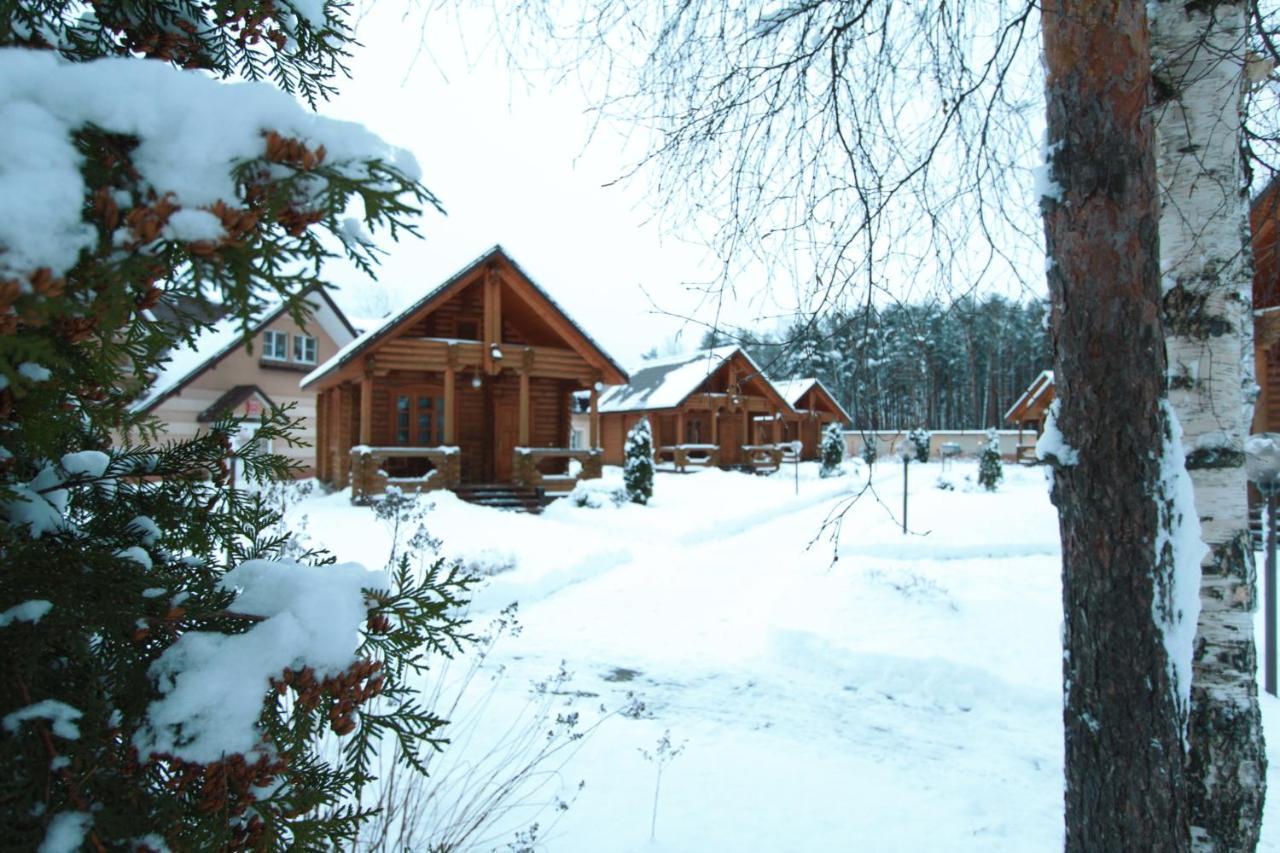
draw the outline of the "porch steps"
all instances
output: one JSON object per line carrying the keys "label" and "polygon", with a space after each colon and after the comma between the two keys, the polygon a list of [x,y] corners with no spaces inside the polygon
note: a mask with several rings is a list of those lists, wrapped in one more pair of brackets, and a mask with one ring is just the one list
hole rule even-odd
{"label": "porch steps", "polygon": [[487,507],[537,514],[557,498],[557,495],[549,495],[541,488],[515,486],[506,484],[466,484],[457,486],[454,490],[458,497],[465,501]]}

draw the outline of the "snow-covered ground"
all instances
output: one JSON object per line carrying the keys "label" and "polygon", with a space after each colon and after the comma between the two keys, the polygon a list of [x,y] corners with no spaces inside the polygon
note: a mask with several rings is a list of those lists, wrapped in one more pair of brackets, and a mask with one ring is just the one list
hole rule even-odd
{"label": "snow-covered ground", "polygon": [[[556,713],[581,712],[580,730],[606,710],[624,708],[544,766],[561,768],[481,838],[500,850],[534,819],[543,849],[558,851],[1047,851],[1061,849],[1060,561],[1056,519],[1042,469],[1005,468],[1005,482],[996,494],[975,489],[976,461],[911,466],[908,535],[901,531],[902,469],[896,462],[875,466],[870,490],[861,465],[844,478],[820,480],[813,465],[789,468],[769,478],[713,471],[687,475],[659,474],[652,505],[589,509],[561,501],[539,517],[465,505],[449,494],[433,495],[427,523],[447,554],[492,574],[473,599],[472,614],[479,628],[516,600],[523,633],[499,640],[453,716],[468,721],[442,759],[466,770],[499,744],[510,744],[514,721],[529,710],[530,686],[567,667],[574,677],[539,697]],[[290,522],[346,560],[381,565],[390,548],[390,529],[341,493],[307,500],[292,509]],[[664,762],[654,754],[665,732],[681,752]],[[568,810],[536,809],[558,791],[573,802]],[[1267,723],[1279,723],[1280,703],[1264,698]],[[655,841],[650,840],[655,790],[661,770]],[[1262,848],[1280,851],[1280,836],[1271,831]],[[827,522],[846,509],[836,540]],[[1280,736],[1270,749],[1273,769],[1280,764]],[[539,743],[549,725],[528,729]],[[1269,803],[1268,825],[1280,821]]]}

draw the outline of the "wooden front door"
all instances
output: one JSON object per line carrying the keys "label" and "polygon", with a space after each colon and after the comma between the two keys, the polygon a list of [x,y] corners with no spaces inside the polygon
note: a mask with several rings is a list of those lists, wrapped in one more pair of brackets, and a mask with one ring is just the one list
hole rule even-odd
{"label": "wooden front door", "polygon": [[742,428],[742,417],[741,413],[726,409],[720,412],[718,435],[720,451],[720,463],[728,465],[738,464],[741,454],[740,447],[743,443]]}
{"label": "wooden front door", "polygon": [[493,469],[495,482],[510,483],[514,474],[513,456],[519,433],[518,419],[519,415],[518,407],[511,405],[496,405],[494,412],[494,429],[493,446],[494,460]]}

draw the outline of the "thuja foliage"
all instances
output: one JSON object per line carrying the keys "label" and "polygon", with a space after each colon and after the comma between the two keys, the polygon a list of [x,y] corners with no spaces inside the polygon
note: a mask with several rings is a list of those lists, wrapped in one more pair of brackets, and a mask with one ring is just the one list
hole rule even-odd
{"label": "thuja foliage", "polygon": [[930,455],[930,444],[931,436],[930,432],[922,428],[918,428],[911,430],[908,434],[908,438],[913,444],[917,461],[923,463],[927,463]]}
{"label": "thuja foliage", "polygon": [[833,422],[823,429],[820,450],[821,467],[820,472],[820,477],[830,477],[838,473],[845,457],[846,445],[842,429],[838,423]]}
{"label": "thuja foliage", "polygon": [[651,429],[647,418],[642,418],[629,430],[624,449],[624,481],[628,498],[632,503],[647,504],[652,497],[654,484],[654,453]]}
{"label": "thuja foliage", "polygon": [[979,473],[978,478],[980,484],[988,491],[995,491],[1003,478],[1003,470],[998,435],[994,429],[988,429],[986,434],[987,438],[980,457]]}
{"label": "thuja foliage", "polygon": [[[357,602],[367,618],[352,635],[350,664],[339,672],[289,666],[260,685],[262,700],[253,749],[207,761],[140,748],[150,712],[165,692],[153,665],[182,638],[250,635],[265,617],[240,605],[240,590],[220,583],[229,570],[253,559],[306,564],[321,584],[333,558],[291,545],[275,510],[259,496],[229,487],[233,463],[240,483],[290,477],[290,462],[268,449],[287,445],[296,424],[288,410],[271,410],[240,447],[231,441],[243,425],[223,421],[194,439],[162,442],[136,402],[174,344],[193,341],[219,312],[239,319],[243,331],[269,305],[282,301],[299,322],[333,245],[367,269],[377,253],[341,225],[349,207],[360,202],[364,227],[399,233],[434,198],[414,178],[380,159],[334,161],[321,150],[264,128],[259,157],[228,165],[236,194],[204,209],[222,224],[217,239],[183,240],[165,226],[179,209],[173,196],[146,182],[133,160],[149,140],[84,125],[73,132],[84,186],[83,223],[95,236],[69,268],[18,271],[4,260],[23,256],[22,245],[0,245],[0,597],[0,821],[7,846],[33,850],[56,834],[94,850],[327,849],[348,847],[366,813],[356,805],[379,739],[395,737],[408,765],[437,744],[439,722],[406,685],[406,677],[463,640],[455,612],[467,585],[441,563],[423,575],[401,561]],[[112,56],[197,70],[185,73],[264,80],[313,102],[329,93],[351,40],[342,5],[232,0],[33,2],[0,3],[0,52],[18,48],[55,52],[67,63]],[[216,717],[219,684],[209,684],[209,701]],[[323,739],[337,736],[341,750],[321,749]],[[23,133],[25,128],[5,125],[0,136]]]}

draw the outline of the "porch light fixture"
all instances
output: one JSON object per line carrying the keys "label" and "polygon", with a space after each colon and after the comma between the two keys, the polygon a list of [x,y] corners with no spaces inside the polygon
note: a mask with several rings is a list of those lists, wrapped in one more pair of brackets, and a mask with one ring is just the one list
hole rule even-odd
{"label": "porch light fixture", "polygon": [[471,383],[473,388],[478,389],[482,387],[482,381],[481,377],[478,372],[473,372]]}

